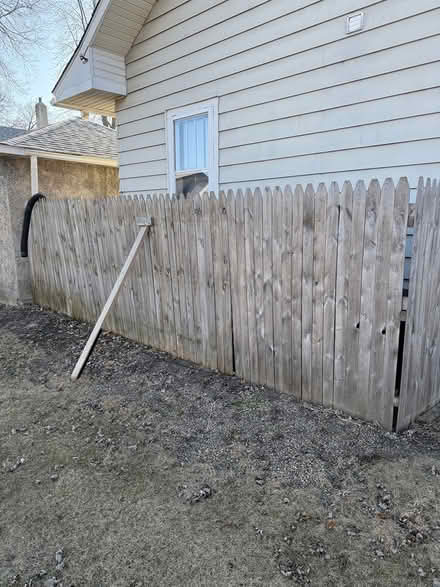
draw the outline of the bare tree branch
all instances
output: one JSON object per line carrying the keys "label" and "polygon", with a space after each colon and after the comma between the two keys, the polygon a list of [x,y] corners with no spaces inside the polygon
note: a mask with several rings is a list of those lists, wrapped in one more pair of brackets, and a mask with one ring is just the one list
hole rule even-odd
{"label": "bare tree branch", "polygon": [[47,8],[47,0],[0,0],[0,79],[9,83],[16,83],[13,69],[10,65],[14,58],[19,57],[24,60],[27,58],[30,49],[35,48],[44,32],[43,21],[43,17]]}
{"label": "bare tree branch", "polygon": [[30,131],[35,129],[37,125],[36,114],[34,105],[31,101],[19,107],[15,115],[11,120],[12,126],[25,129],[26,131]]}

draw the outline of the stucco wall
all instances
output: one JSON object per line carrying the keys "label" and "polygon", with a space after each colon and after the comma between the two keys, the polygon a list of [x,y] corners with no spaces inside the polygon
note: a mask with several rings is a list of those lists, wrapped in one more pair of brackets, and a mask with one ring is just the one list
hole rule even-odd
{"label": "stucco wall", "polygon": [[0,272],[0,301],[11,303],[28,302],[32,300],[29,263],[27,259],[22,259],[20,253],[21,229],[24,209],[31,192],[31,186],[29,160],[21,159],[4,159],[0,163],[1,174],[5,185],[1,198],[4,202],[1,213],[6,210],[6,221],[2,220],[2,233],[7,244],[2,248],[0,261],[2,268]]}
{"label": "stucco wall", "polygon": [[114,168],[95,165],[86,165],[78,163],[50,160],[38,159],[39,177],[39,191],[50,198],[74,198],[79,197],[94,198],[119,195],[119,172],[118,168]]}
{"label": "stucco wall", "polygon": [[7,186],[4,163],[0,159],[0,303],[14,299],[16,295],[16,285],[17,281],[16,274],[15,251],[12,237],[11,224]]}
{"label": "stucco wall", "polygon": [[[24,210],[27,202],[31,196],[30,160],[26,158],[8,158],[0,156],[0,302],[15,304],[32,301],[32,292],[29,259],[21,258],[20,244]],[[118,195],[119,191],[118,169],[60,161],[39,159],[39,191],[51,198],[71,198],[78,197],[95,198]]]}

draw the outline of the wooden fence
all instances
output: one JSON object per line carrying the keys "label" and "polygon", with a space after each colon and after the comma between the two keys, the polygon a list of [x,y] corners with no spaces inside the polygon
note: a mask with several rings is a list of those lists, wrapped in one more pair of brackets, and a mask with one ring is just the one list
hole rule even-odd
{"label": "wooden fence", "polygon": [[421,180],[419,184],[416,210],[415,233],[408,305],[408,318],[406,326],[402,382],[400,394],[400,403],[397,426],[399,430],[405,429],[416,417],[440,401],[440,183]]}
{"label": "wooden fence", "polygon": [[32,225],[31,254],[35,302],[80,319],[95,322],[137,233],[135,217],[151,215],[155,223],[136,260],[129,277],[104,327],[188,360],[293,394],[304,400],[331,406],[392,428],[396,396],[396,384],[409,195],[408,182],[403,178],[396,187],[390,179],[381,186],[378,182],[350,184],[314,187],[220,194],[185,200],[161,196],[146,199],[85,201],[46,201],[36,208]]}

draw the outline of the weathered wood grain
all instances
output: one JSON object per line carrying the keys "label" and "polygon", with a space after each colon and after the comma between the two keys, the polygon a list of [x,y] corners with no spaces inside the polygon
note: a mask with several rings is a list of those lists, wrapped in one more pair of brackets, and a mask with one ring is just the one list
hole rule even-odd
{"label": "weathered wood grain", "polygon": [[308,184],[304,195],[303,222],[303,248],[302,297],[302,397],[304,401],[312,401],[313,397],[312,386],[312,348],[313,344],[312,340],[313,328],[313,272],[314,250],[314,227],[315,205],[315,193],[312,185]]}
{"label": "weathered wood grain", "polygon": [[408,211],[410,188],[408,181],[404,178],[400,180],[395,190],[393,217],[391,249],[387,298],[384,356],[383,365],[383,384],[378,386],[376,393],[379,397],[376,409],[377,418],[384,427],[391,430],[393,426],[394,412],[394,400],[396,393],[396,376],[399,346],[400,326],[400,314],[402,303],[402,285],[404,277],[404,263],[408,218]]}
{"label": "weathered wood grain", "polygon": [[423,178],[419,178],[415,217],[415,232],[413,242],[413,255],[411,265],[410,286],[409,290],[407,316],[404,347],[404,353],[397,425],[398,430],[404,430],[417,415],[417,397],[413,385],[413,375],[416,369],[416,359],[414,352],[416,341],[416,332],[418,328],[418,322],[417,303],[422,283],[420,275],[424,248],[424,228],[425,184]]}
{"label": "weathered wood grain", "polygon": [[[389,180],[382,187],[374,180],[367,191],[362,181],[354,189],[346,182],[340,194],[337,184],[319,186],[316,195],[312,186],[260,191],[196,195],[185,200],[159,195],[91,201],[42,202],[35,211],[31,240],[33,287],[36,302],[84,320],[93,321],[111,291],[135,237],[137,216],[153,216],[154,225],[139,251],[118,297],[105,321],[104,327],[184,358],[227,373],[235,372],[246,380],[295,394],[298,398],[325,404],[392,427],[402,302],[405,233],[409,215],[408,184],[404,179],[395,187]],[[405,426],[422,410],[437,400],[440,371],[440,301],[438,296],[440,267],[440,200],[438,183],[428,181],[421,185],[415,215],[415,260],[412,265],[408,319],[398,425]]]}
{"label": "weathered wood grain", "polygon": [[282,247],[281,270],[282,295],[281,304],[281,315],[282,325],[280,349],[281,353],[282,363],[280,376],[280,390],[286,392],[292,392],[293,387],[292,374],[293,357],[292,340],[292,269],[293,247],[293,194],[291,189],[288,185],[284,191],[283,196],[282,219]]}
{"label": "weathered wood grain", "polygon": [[246,190],[245,197],[245,264],[247,303],[248,342],[249,364],[249,381],[259,384],[258,357],[257,330],[256,290],[255,283],[255,250],[254,239],[255,221],[254,196],[251,190]]}
{"label": "weathered wood grain", "polygon": [[255,294],[257,341],[257,367],[256,380],[260,383],[265,383],[265,336],[264,313],[264,276],[263,253],[263,196],[261,190],[257,189],[254,195],[254,252],[255,274]]}
{"label": "weathered wood grain", "polygon": [[336,291],[338,267],[338,247],[340,212],[340,193],[338,184],[333,182],[330,187],[328,198],[326,213],[326,241],[324,285],[323,348],[323,401],[324,405],[333,407],[334,403],[335,344],[336,330]]}
{"label": "weathered wood grain", "polygon": [[[220,342],[223,346],[223,368],[225,373],[233,374],[233,351],[232,318],[231,285],[230,268],[229,245],[229,223],[226,194],[221,192],[219,198],[219,245],[220,249],[217,256],[220,267],[220,273],[219,277],[222,282],[218,285],[221,289],[220,293],[221,303],[220,308],[222,312],[218,311],[219,321],[217,327],[220,334]],[[216,289],[216,301],[218,293]]]}
{"label": "weathered wood grain", "polygon": [[327,200],[328,194],[325,184],[320,184],[316,193],[315,200],[314,215],[313,238],[313,256],[312,313],[312,367],[311,400],[315,403],[323,403],[323,349],[324,327],[324,301],[326,249]]}
{"label": "weathered wood grain", "polygon": [[347,354],[348,350],[346,342],[349,335],[348,322],[348,311],[350,276],[350,260],[352,245],[353,199],[353,190],[351,182],[345,182],[340,195],[339,213],[337,264],[336,287],[335,345],[334,382],[333,405],[336,409],[342,409],[345,401],[345,385],[347,365]]}
{"label": "weathered wood grain", "polygon": [[[383,185],[378,210],[376,259],[374,297],[374,311],[372,315],[372,343],[370,357],[370,368],[368,398],[371,414],[378,414],[378,419],[382,419],[379,415],[379,407],[383,402],[387,392],[385,380],[385,345],[388,326],[387,322],[389,291],[389,276],[393,236],[395,187],[392,179],[387,179]],[[391,391],[389,396],[394,396]],[[402,290],[403,279],[400,289]]]}
{"label": "weathered wood grain", "polygon": [[346,339],[346,370],[344,400],[344,409],[353,414],[361,412],[357,410],[365,410],[366,401],[360,402],[358,398],[359,394],[359,351],[361,308],[361,298],[364,240],[366,205],[366,190],[364,182],[360,181],[356,185],[353,196],[353,209],[351,243],[351,251],[349,264],[348,313]]}
{"label": "weathered wood grain", "polygon": [[227,207],[229,235],[229,248],[230,270],[231,290],[233,338],[234,354],[234,369],[237,374],[243,373],[243,352],[241,342],[241,330],[242,326],[240,313],[239,276],[239,269],[237,253],[237,232],[236,209],[236,199],[233,191],[229,191],[227,195]]}
{"label": "weathered wood grain", "polygon": [[378,180],[373,180],[370,184],[367,192],[363,256],[362,273],[361,300],[359,354],[358,366],[359,378],[358,396],[359,410],[367,412],[370,418],[374,418],[374,407],[369,400],[369,380],[372,349],[373,351],[372,338],[375,306],[374,301],[376,282],[376,263],[378,228],[378,215],[381,198],[381,189]]}
{"label": "weathered wood grain", "polygon": [[293,393],[298,398],[302,398],[302,300],[303,294],[302,290],[303,278],[303,231],[304,201],[305,195],[302,186],[297,185],[295,189],[293,199],[292,236],[292,247],[293,251],[292,256],[292,375]]}
{"label": "weathered wood grain", "polygon": [[276,188],[273,193],[272,208],[272,231],[273,253],[272,287],[273,299],[273,345],[274,367],[274,381],[276,389],[281,390],[282,386],[282,337],[283,333],[282,328],[282,298],[283,294],[282,271],[283,241],[283,197],[280,188]]}
{"label": "weathered wood grain", "polygon": [[263,206],[263,261],[264,283],[264,341],[265,373],[263,382],[273,388],[275,384],[274,347],[273,299],[273,245],[272,222],[273,215],[272,206],[272,192],[269,188],[264,191]]}

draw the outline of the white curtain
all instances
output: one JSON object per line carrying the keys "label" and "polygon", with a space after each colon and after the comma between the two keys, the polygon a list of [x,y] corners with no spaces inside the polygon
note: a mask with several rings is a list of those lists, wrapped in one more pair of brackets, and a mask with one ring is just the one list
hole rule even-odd
{"label": "white curtain", "polygon": [[208,114],[203,114],[189,118],[177,120],[175,122],[176,172],[188,170],[196,170],[207,169],[208,165]]}

